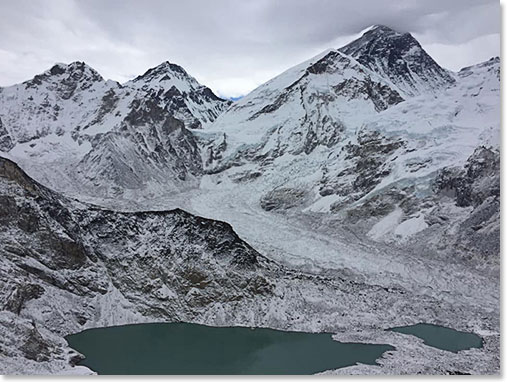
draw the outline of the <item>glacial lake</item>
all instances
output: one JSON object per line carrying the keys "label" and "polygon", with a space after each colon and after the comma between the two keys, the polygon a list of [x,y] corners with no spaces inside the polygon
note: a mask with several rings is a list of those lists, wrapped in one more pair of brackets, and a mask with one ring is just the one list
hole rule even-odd
{"label": "glacial lake", "polygon": [[481,337],[473,333],[458,331],[450,328],[429,324],[420,323],[416,325],[392,328],[388,330],[405,334],[413,335],[422,339],[425,344],[440,349],[456,353],[461,350],[466,350],[472,348],[481,348],[483,344],[483,341]]}
{"label": "glacial lake", "polygon": [[197,324],[179,323],[151,323],[92,329],[67,336],[66,339],[71,347],[84,354],[86,358],[77,364],[89,367],[99,374],[118,374],[151,375],[174,374],[179,375],[202,374],[312,374],[327,370],[350,366],[358,363],[373,364],[384,352],[396,349],[389,345],[377,344],[343,343],[333,340],[331,334],[321,333],[288,332],[263,328],[227,327],[211,327]]}

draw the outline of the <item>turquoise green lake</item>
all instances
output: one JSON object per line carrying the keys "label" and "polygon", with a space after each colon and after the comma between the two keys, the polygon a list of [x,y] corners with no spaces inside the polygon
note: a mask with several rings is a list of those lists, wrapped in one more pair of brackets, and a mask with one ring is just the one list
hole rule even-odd
{"label": "turquoise green lake", "polygon": [[92,329],[65,337],[70,346],[85,355],[85,359],[79,363],[101,374],[124,374],[149,375],[174,374],[178,375],[199,374],[311,374],[319,372],[353,365],[357,363],[373,364],[385,351],[394,350],[393,346],[380,344],[343,343],[332,340],[331,334],[319,333],[290,332],[260,328],[253,329],[241,327],[211,327],[197,324],[179,323],[154,323]]}
{"label": "turquoise green lake", "polygon": [[458,351],[473,348],[481,348],[483,343],[482,338],[473,333],[458,331],[450,328],[429,324],[420,323],[412,326],[398,327],[390,329],[389,330],[405,334],[413,335],[423,339],[425,344],[440,349],[457,353]]}

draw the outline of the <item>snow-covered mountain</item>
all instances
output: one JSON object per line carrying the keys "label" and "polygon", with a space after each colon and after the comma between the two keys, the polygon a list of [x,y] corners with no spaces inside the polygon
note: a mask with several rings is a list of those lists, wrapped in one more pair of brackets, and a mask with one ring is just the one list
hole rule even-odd
{"label": "snow-covered mountain", "polygon": [[[106,80],[83,63],[60,64],[22,84],[0,89],[0,152],[23,168],[27,174],[7,159],[0,159],[0,270],[3,276],[0,292],[6,302],[0,328],[8,344],[4,357],[7,370],[13,370],[37,348],[48,354],[42,369],[49,371],[69,368],[63,335],[83,328],[122,323],[180,319],[218,325],[266,326],[284,329],[339,332],[342,339],[395,344],[397,351],[362,371],[375,373],[462,372],[494,372],[499,369],[500,87],[500,61],[498,57],[454,73],[440,67],[411,35],[376,25],[342,49],[330,49],[282,73],[234,103],[220,99],[176,65],[167,62],[122,85]],[[485,348],[445,355],[418,342],[383,331],[392,325],[429,322],[480,333],[485,339]],[[16,336],[24,338],[30,346],[14,346]],[[6,329],[15,321],[16,335]],[[42,366],[30,360],[31,371]],[[51,343],[38,345],[43,337]]]}
{"label": "snow-covered mountain", "polygon": [[208,88],[201,85],[181,67],[166,61],[158,66],[150,69],[145,73],[126,83],[125,86],[131,89],[135,89],[145,97],[149,97],[156,98],[161,105],[174,117],[183,121],[187,128],[199,129],[212,123],[225,109],[230,103],[218,97]]}
{"label": "snow-covered mountain", "polygon": [[[374,115],[404,100],[399,93],[390,86],[388,82],[353,59],[336,50],[330,50],[289,70],[258,88],[231,106],[227,113],[222,114],[207,132],[225,132],[228,145],[225,155],[243,145],[248,145],[259,157],[266,156],[276,157],[288,153],[296,155],[301,153],[310,154],[319,144],[330,148],[348,136],[347,126],[354,126],[363,118],[369,115]],[[238,153],[239,157],[245,157],[244,153]]]}
{"label": "snow-covered mountain", "polygon": [[122,85],[112,81],[106,81],[94,70],[82,62],[75,62],[68,65],[58,64],[35,78],[18,85],[0,89],[0,136],[1,150],[21,163],[39,179],[54,185],[61,190],[83,189],[95,194],[97,186],[103,195],[114,194],[123,190],[141,188],[148,182],[163,183],[167,188],[178,189],[202,173],[201,157],[194,138],[188,129],[201,128],[211,123],[231,103],[215,96],[210,89],[201,85],[177,65],[166,62],[149,70],[143,75]]}
{"label": "snow-covered mountain", "polygon": [[[402,35],[383,27],[373,27],[360,38],[339,51],[331,50],[289,70],[258,88],[231,106],[206,132],[215,137],[208,146],[206,187],[255,190],[258,205],[266,209],[330,216],[377,240],[388,241],[405,241],[430,226],[428,215],[439,204],[440,196],[435,193],[434,184],[441,171],[449,167],[463,167],[477,150],[489,150],[498,160],[500,128],[500,82],[498,57],[453,74],[439,67],[409,34]],[[359,47],[370,46],[368,56],[371,60],[369,68],[342,52],[354,50],[360,60]],[[401,69],[387,66],[389,56],[394,56]],[[407,92],[408,79],[417,96]],[[410,68],[411,76],[405,77],[405,68]],[[394,43],[400,39],[408,44]],[[397,69],[400,77],[393,76]]]}
{"label": "snow-covered mountain", "polygon": [[361,37],[340,49],[331,49],[282,73],[231,105],[200,85],[179,66],[166,62],[122,85],[106,80],[84,63],[60,64],[30,81],[0,90],[0,142],[5,155],[18,162],[40,182],[77,197],[123,208],[151,208],[157,200],[173,200],[174,205],[192,208],[191,195],[200,189],[253,194],[251,202],[255,207],[292,213],[321,214],[333,220],[337,219],[377,241],[406,241],[431,225],[429,215],[436,207],[428,198],[438,198],[434,184],[440,173],[450,167],[463,167],[480,147],[493,152],[499,152],[499,61],[498,57],[455,73],[440,67],[409,33],[402,34],[384,26],[374,26],[365,31]]}

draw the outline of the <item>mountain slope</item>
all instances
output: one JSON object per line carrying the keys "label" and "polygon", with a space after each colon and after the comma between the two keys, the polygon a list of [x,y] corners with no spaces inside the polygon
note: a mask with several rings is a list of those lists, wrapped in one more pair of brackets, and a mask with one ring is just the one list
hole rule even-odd
{"label": "mountain slope", "polygon": [[0,262],[2,305],[0,316],[2,371],[7,373],[12,358],[21,357],[27,369],[40,372],[71,366],[74,353],[68,354],[69,349],[62,337],[63,333],[97,325],[152,320],[176,320],[183,316],[189,318],[211,304],[227,304],[245,298],[250,299],[256,294],[272,294],[272,285],[256,270],[267,269],[277,272],[277,265],[269,262],[240,239],[226,223],[198,218],[180,210],[157,212],[120,213],[74,202],[62,197],[32,180],[11,161],[0,158],[0,223],[1,258]]}
{"label": "mountain slope", "polygon": [[213,122],[225,109],[231,103],[218,97],[208,88],[201,85],[181,67],[166,61],[158,66],[150,69],[145,73],[126,83],[125,86],[131,89],[143,92],[145,97],[158,97],[161,103],[166,105],[165,108],[172,116],[183,121],[186,128],[201,128]]}
{"label": "mountain slope", "polygon": [[[489,61],[469,68],[457,76],[457,83],[436,96],[418,97],[408,100],[373,118],[365,120],[361,128],[359,137],[374,134],[398,146],[397,150],[393,150],[377,165],[389,165],[390,170],[376,180],[375,187],[367,191],[375,192],[401,182],[420,184],[418,192],[426,193],[431,179],[439,169],[449,166],[463,165],[478,146],[499,148],[500,121],[498,117],[500,110],[499,96],[500,86],[498,74],[499,68],[499,60],[495,58]],[[338,172],[347,168],[347,154],[341,154],[327,164],[328,171],[334,167]],[[386,151],[380,146],[369,149],[378,155]],[[346,204],[352,200],[348,199],[342,203]],[[340,186],[336,186],[334,190],[338,191]]]}
{"label": "mountain slope", "polygon": [[[330,147],[345,139],[360,121],[367,116],[374,115],[404,100],[399,93],[391,87],[389,83],[353,59],[336,50],[330,50],[287,71],[258,88],[237,102],[212,125],[206,132],[224,132],[226,136],[228,154],[241,147],[238,157],[246,157],[254,152],[260,158],[269,157],[273,158],[288,153],[296,155],[303,153],[309,154],[319,145]],[[245,147],[249,147],[249,152],[245,154]]]}

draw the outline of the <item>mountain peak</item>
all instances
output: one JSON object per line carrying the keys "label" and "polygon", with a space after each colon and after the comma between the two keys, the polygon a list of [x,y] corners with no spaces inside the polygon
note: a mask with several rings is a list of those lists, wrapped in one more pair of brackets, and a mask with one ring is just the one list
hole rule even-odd
{"label": "mountain peak", "polygon": [[61,83],[65,83],[66,86],[70,86],[70,84],[87,83],[86,88],[95,82],[100,82],[104,81],[103,77],[94,69],[84,62],[76,61],[69,64],[62,63],[58,63],[54,65],[49,69],[30,80],[24,82],[26,87],[32,87],[40,85],[44,83],[51,84],[54,86]]}
{"label": "mountain peak", "polygon": [[377,24],[371,26],[367,29],[364,31],[363,36],[366,34],[391,34],[400,35],[401,33],[389,27],[384,25]]}
{"label": "mountain peak", "polygon": [[360,37],[340,49],[342,51],[347,54],[351,55],[366,48],[396,48],[401,50],[408,49],[413,46],[420,47],[420,45],[416,39],[409,33],[402,33],[384,25],[373,25],[366,29]]}
{"label": "mountain peak", "polygon": [[204,125],[213,122],[230,103],[218,97],[208,88],[201,84],[184,69],[180,66],[169,61],[165,61],[160,64],[147,70],[144,74],[140,75],[123,85],[138,92],[142,98],[148,94],[152,97],[157,97],[160,105],[164,105],[165,111],[182,121],[186,127],[196,129],[200,128]]}
{"label": "mountain peak", "polygon": [[60,63],[56,64],[43,74],[54,76],[65,75],[72,75],[80,78],[83,77],[89,78],[93,80],[103,80],[102,76],[93,68],[82,61],[75,61],[68,64]]}
{"label": "mountain peak", "polygon": [[146,81],[159,80],[159,81],[171,78],[171,75],[174,75],[178,77],[190,77],[188,73],[180,66],[176,64],[172,63],[168,61],[165,61],[160,64],[154,67],[149,69],[143,74],[137,77],[132,81],[136,82],[142,80]]}
{"label": "mountain peak", "polygon": [[361,37],[342,47],[340,51],[351,56],[366,67],[392,82],[405,96],[415,96],[427,92],[434,92],[453,83],[454,79],[447,71],[439,66],[426,52],[415,38],[409,33],[401,33],[382,25],[375,25],[366,30]]}
{"label": "mountain peak", "polygon": [[500,65],[500,58],[499,56],[495,56],[490,58],[490,59],[471,66],[463,67],[457,74],[473,70],[479,68],[489,67],[498,66]]}

